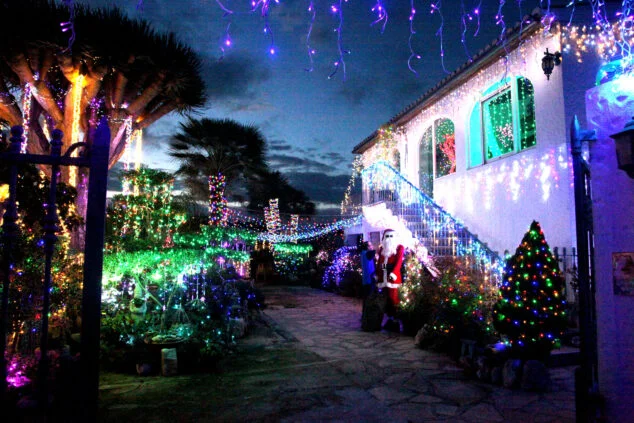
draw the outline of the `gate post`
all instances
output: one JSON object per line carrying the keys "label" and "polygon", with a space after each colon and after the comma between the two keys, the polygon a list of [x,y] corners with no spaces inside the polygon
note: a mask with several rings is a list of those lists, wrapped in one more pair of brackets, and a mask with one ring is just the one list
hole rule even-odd
{"label": "gate post", "polygon": [[88,198],[86,220],[86,232],[84,266],[84,278],[82,302],[81,355],[81,374],[80,391],[83,398],[83,411],[86,421],[96,421],[98,405],[99,365],[100,331],[101,303],[101,293],[104,239],[105,235],[105,218],[110,132],[105,116],[99,123],[90,151],[90,170],[88,188]]}
{"label": "gate post", "polygon": [[572,122],[570,132],[571,150],[573,166],[576,231],[578,258],[578,279],[580,332],[581,336],[580,355],[581,363],[575,372],[576,422],[585,422],[595,411],[598,382],[596,320],[594,262],[594,236],[592,212],[592,203],[589,166],[582,156],[582,147],[581,142],[595,139],[594,131],[581,131],[578,119],[575,115]]}

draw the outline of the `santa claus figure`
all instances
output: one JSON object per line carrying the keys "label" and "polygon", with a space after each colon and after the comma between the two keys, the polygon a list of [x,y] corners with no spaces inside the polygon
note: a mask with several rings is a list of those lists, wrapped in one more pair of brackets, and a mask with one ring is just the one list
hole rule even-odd
{"label": "santa claus figure", "polygon": [[387,290],[387,302],[385,312],[388,316],[388,320],[384,326],[385,330],[400,331],[400,324],[395,319],[397,308],[399,304],[399,289],[402,283],[401,268],[403,260],[404,248],[398,241],[395,231],[387,228],[384,232],[378,257],[375,268],[375,278],[377,282],[377,288],[383,290]]}

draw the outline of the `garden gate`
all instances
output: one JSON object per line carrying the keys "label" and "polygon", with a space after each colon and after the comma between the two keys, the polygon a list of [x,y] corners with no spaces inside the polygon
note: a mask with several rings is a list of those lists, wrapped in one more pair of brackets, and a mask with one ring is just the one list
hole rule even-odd
{"label": "garden gate", "polygon": [[590,168],[583,156],[582,143],[597,140],[594,131],[581,130],[577,116],[574,116],[570,130],[572,161],[573,165],[575,210],[578,262],[578,277],[580,332],[581,336],[580,357],[581,363],[575,374],[576,406],[577,422],[588,421],[588,416],[594,415],[597,406],[596,397],[598,390],[597,334],[596,319],[594,261],[594,235],[592,209],[591,178]]}
{"label": "garden gate", "polygon": [[[45,216],[43,220],[45,262],[42,297],[40,356],[36,382],[39,406],[47,409],[49,392],[47,378],[49,370],[48,343],[48,315],[50,300],[52,258],[56,243],[59,220],[56,204],[57,178],[62,166],[89,168],[87,215],[85,221],[86,229],[83,272],[83,285],[81,309],[81,345],[79,386],[76,392],[80,393],[85,421],[96,421],[98,395],[101,289],[109,148],[110,144],[110,132],[106,118],[102,118],[91,144],[79,143],[72,144],[62,156],[61,151],[63,133],[58,130],[53,131],[50,143],[50,155],[20,154],[23,137],[23,128],[17,125],[11,129],[10,148],[8,152],[0,153],[0,160],[10,164],[9,198],[6,200],[2,235],[3,239],[2,268],[3,277],[0,324],[0,393],[3,405],[7,399],[7,364],[6,360],[9,289],[12,277],[13,246],[19,233],[16,197],[18,169],[18,164],[33,164],[51,166],[51,181]],[[71,157],[71,153],[80,149],[84,151],[78,157]]]}

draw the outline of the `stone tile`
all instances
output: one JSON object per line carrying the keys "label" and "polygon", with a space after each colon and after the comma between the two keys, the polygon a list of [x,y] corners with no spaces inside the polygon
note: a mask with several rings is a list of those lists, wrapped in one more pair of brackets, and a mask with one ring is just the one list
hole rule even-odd
{"label": "stone tile", "polygon": [[389,419],[385,419],[384,422],[390,421],[388,422],[403,420],[407,422],[416,422],[429,421],[434,419],[434,415],[430,407],[419,404],[406,403],[404,404],[398,404],[389,407]]}
{"label": "stone tile", "polygon": [[455,381],[447,380],[433,380],[432,383],[434,394],[451,402],[463,405],[479,402],[480,401],[487,397],[487,393],[475,386],[465,383],[456,383]]}
{"label": "stone tile", "polygon": [[473,422],[500,422],[505,421],[504,418],[492,405],[481,403],[467,409],[461,416],[465,420]]}
{"label": "stone tile", "polygon": [[454,416],[458,413],[459,407],[454,405],[444,404],[438,404],[434,406],[434,410],[437,415],[442,416]]}
{"label": "stone tile", "polygon": [[415,403],[421,403],[425,404],[438,403],[443,401],[444,400],[440,398],[435,396],[424,394],[422,394],[410,399],[409,401]]}
{"label": "stone tile", "polygon": [[378,400],[382,402],[388,403],[392,403],[404,401],[409,398],[413,397],[415,393],[405,390],[392,388],[387,386],[379,386],[369,390],[370,394],[371,394]]}

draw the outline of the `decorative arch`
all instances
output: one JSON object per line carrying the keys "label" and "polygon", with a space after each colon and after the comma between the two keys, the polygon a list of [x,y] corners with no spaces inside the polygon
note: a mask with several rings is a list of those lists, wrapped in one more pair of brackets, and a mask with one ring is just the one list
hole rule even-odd
{"label": "decorative arch", "polygon": [[439,118],[434,120],[430,126],[423,133],[419,146],[419,186],[422,191],[431,196],[433,195],[433,189],[434,179],[448,175],[455,172],[456,168],[455,151],[455,125],[449,118]]}

